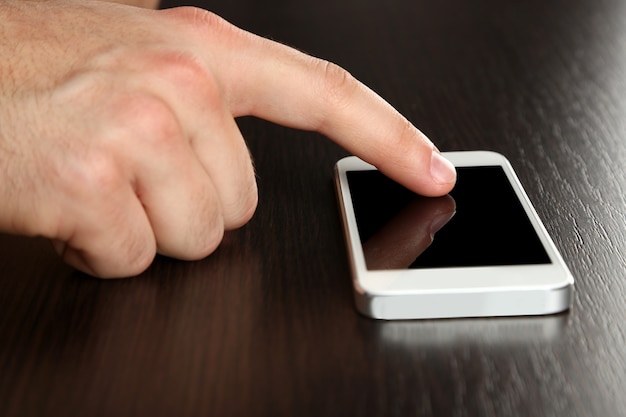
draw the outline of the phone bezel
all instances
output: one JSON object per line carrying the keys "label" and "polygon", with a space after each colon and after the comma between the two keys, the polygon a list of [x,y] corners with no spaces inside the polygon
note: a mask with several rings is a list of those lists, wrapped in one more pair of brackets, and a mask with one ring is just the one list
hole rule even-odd
{"label": "phone bezel", "polygon": [[549,264],[439,268],[427,269],[367,270],[359,235],[346,174],[347,171],[375,170],[375,167],[354,156],[344,158],[336,163],[336,182],[351,266],[357,306],[361,312],[371,317],[392,319],[407,318],[522,315],[547,314],[568,309],[571,301],[572,276],[526,194],[509,161],[501,154],[489,151],[444,152],[445,157],[458,167],[485,166],[498,166],[502,168],[551,261]]}

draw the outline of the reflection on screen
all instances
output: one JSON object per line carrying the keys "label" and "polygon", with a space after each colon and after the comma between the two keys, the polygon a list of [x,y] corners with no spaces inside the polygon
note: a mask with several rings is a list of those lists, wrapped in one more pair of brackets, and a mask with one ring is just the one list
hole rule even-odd
{"label": "reflection on screen", "polygon": [[500,166],[457,167],[457,186],[445,197],[431,198],[419,196],[389,179],[378,171],[351,171],[347,172],[357,224],[367,267],[371,270],[389,269],[459,267],[498,265],[547,264],[550,260],[503,170]]}

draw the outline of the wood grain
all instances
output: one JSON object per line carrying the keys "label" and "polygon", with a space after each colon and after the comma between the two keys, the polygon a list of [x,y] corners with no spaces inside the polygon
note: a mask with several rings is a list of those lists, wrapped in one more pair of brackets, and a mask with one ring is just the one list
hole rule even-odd
{"label": "wood grain", "polygon": [[196,263],[159,258],[145,274],[125,281],[100,281],[78,274],[60,262],[44,240],[0,235],[0,416],[320,416],[626,416],[623,388],[626,383],[626,287],[626,5],[618,0],[533,0],[522,2],[442,0],[259,1],[233,0],[229,2],[195,2],[241,26],[344,66],[394,105],[445,150],[490,149],[506,153],[576,279],[574,306],[567,314],[539,318],[380,322],[361,317],[354,309],[347,260],[332,183],[332,164],[346,152],[319,135],[288,129],[253,118],[237,120],[256,161],[260,193],[259,209],[249,225],[229,234],[216,254]]}

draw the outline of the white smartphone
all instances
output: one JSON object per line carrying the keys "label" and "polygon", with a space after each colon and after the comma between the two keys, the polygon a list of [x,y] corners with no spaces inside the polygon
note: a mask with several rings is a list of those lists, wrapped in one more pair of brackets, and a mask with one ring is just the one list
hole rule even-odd
{"label": "white smartphone", "polygon": [[336,182],[350,260],[357,309],[365,315],[379,319],[412,319],[466,317],[539,315],[556,313],[569,309],[572,300],[573,278],[524,191],[508,160],[502,154],[486,151],[445,152],[444,155],[457,168],[457,184],[448,195],[436,198],[419,196],[383,175],[373,166],[353,156],[338,161],[335,168]]}

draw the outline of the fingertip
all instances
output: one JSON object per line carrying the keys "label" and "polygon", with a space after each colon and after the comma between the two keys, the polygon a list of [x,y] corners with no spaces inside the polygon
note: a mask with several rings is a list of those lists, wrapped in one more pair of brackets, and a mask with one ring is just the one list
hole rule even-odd
{"label": "fingertip", "polygon": [[406,187],[416,193],[426,197],[438,197],[446,195],[452,190],[455,185],[457,176],[455,166],[442,155],[435,147],[431,145],[431,149],[419,150],[416,157],[407,156],[411,153],[400,153],[401,157],[396,157],[396,162],[402,158],[409,163],[392,162],[391,156],[383,163],[376,165],[383,173]]}
{"label": "fingertip", "polygon": [[440,185],[444,185],[453,184],[456,180],[456,171],[454,165],[437,151],[433,150],[430,163],[430,173],[434,182]]}
{"label": "fingertip", "polygon": [[439,152],[435,149],[433,149],[430,161],[430,174],[434,183],[435,183],[438,189],[445,190],[441,193],[444,194],[451,190],[455,183],[457,174],[454,165]]}

